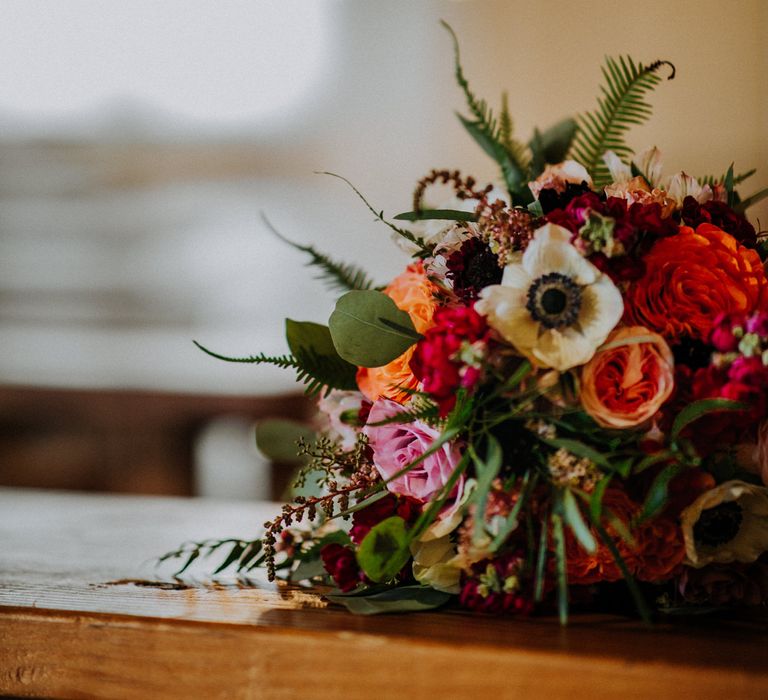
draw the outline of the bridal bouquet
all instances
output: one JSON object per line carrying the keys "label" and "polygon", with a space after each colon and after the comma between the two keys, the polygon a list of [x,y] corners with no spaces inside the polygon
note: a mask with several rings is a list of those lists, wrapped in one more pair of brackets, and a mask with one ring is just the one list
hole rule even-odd
{"label": "bridal bouquet", "polygon": [[[765,604],[768,599],[768,284],[765,271],[766,242],[743,214],[765,191],[743,200],[735,189],[755,171],[737,174],[731,165],[722,176],[663,175],[661,153],[655,147],[635,156],[623,140],[629,127],[649,118],[648,93],[675,70],[669,62],[637,63],[627,57],[605,60],[603,88],[595,110],[535,133],[526,144],[515,139],[506,97],[497,116],[473,94],[461,68],[454,34],[456,76],[470,114],[459,118],[475,141],[499,164],[503,186],[483,185],[455,170],[434,170],[417,183],[411,209],[389,220],[372,208],[412,257],[402,273],[380,288],[359,268],[337,262],[311,246],[295,244],[342,293],[327,325],[287,320],[288,355],[221,359],[292,367],[319,403],[318,434],[300,441],[302,493],[283,508],[258,541],[231,540],[199,546],[232,546],[220,568],[266,566],[269,575],[318,584],[330,599],[360,613],[429,609],[448,603],[491,614],[557,610],[564,621],[570,604],[582,607],[631,598],[643,617],[656,609]],[[448,188],[441,207],[428,204],[430,194]],[[200,547],[174,552],[192,558]]]}

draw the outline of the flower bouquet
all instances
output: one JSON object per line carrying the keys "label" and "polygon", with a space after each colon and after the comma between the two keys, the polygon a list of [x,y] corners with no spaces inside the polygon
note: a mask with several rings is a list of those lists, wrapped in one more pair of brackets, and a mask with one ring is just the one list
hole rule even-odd
{"label": "flower bouquet", "polygon": [[[454,170],[434,170],[417,184],[411,209],[389,220],[369,206],[412,257],[404,272],[380,289],[357,267],[337,262],[311,246],[295,244],[342,292],[327,325],[287,320],[287,355],[223,359],[290,367],[319,400],[318,436],[298,443],[304,463],[297,480],[303,489],[266,528],[262,539],[200,543],[171,554],[186,557],[181,572],[203,548],[230,547],[219,570],[232,566],[244,573],[263,565],[270,575],[319,585],[329,599],[360,613],[431,609],[448,603],[493,614],[557,610],[564,622],[570,605],[591,608],[633,600],[639,613],[764,604],[768,599],[768,286],[765,272],[766,242],[743,215],[766,191],[742,200],[736,190],[754,171],[737,174],[732,166],[721,176],[662,175],[661,154],[655,147],[634,157],[624,138],[629,127],[650,117],[647,94],[675,70],[669,62],[637,63],[627,57],[605,60],[603,92],[595,110],[535,133],[527,143],[516,141],[505,98],[498,116],[472,92],[461,67],[455,36],[456,78],[470,115],[459,117],[469,134],[499,165],[504,186],[482,185]],[[426,203],[435,185],[452,189],[451,198],[438,209]]]}

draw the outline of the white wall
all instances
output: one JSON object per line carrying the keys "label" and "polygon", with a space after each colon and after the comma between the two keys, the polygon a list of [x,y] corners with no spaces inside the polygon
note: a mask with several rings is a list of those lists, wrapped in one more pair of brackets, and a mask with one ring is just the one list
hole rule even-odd
{"label": "white wall", "polygon": [[[495,177],[494,167],[463,132],[452,111],[464,108],[453,79],[451,45],[438,19],[448,19],[460,36],[466,72],[476,92],[495,104],[507,88],[519,135],[595,104],[603,55],[628,53],[638,60],[669,59],[678,67],[678,78],[656,89],[654,120],[629,136],[637,150],[654,143],[663,148],[669,172],[682,167],[695,174],[720,173],[734,160],[736,171],[759,167],[751,187],[768,186],[768,52],[764,42],[768,21],[768,3],[755,0],[725,3],[708,0],[634,3],[580,2],[314,1],[317,46],[288,32],[283,40],[313,56],[312,83],[278,117],[261,115],[255,96],[271,86],[269,54],[247,54],[247,39],[232,51],[233,90],[244,94],[242,110],[231,97],[206,113],[204,100],[215,100],[224,69],[210,75],[193,64],[183,78],[202,103],[158,99],[142,93],[165,56],[174,57],[174,17],[160,11],[153,24],[140,21],[149,4],[61,0],[66,18],[51,26],[84,46],[88,36],[101,38],[96,5],[138,14],[121,29],[133,33],[126,44],[160,58],[120,64],[137,74],[98,87],[103,100],[77,107],[76,100],[58,115],[49,106],[38,113],[9,104],[15,91],[0,89],[0,243],[0,382],[80,386],[123,386],[240,393],[274,392],[292,387],[291,376],[276,370],[219,364],[199,354],[189,342],[194,337],[228,353],[283,352],[282,317],[325,321],[334,300],[302,265],[303,258],[266,235],[257,218],[262,209],[286,235],[368,268],[382,282],[396,273],[405,261],[390,244],[389,235],[340,182],[311,174],[315,169],[344,173],[386,213],[409,208],[413,183],[432,167],[457,167],[482,179]],[[249,25],[233,9],[230,27],[226,7],[253,12],[254,37],[285,32],[286,19],[273,11],[281,3],[192,3],[179,21],[193,22],[195,8],[217,8],[208,64],[225,65],[230,33]],[[78,66],[65,42],[4,43],[5,64],[16,84],[38,85],[46,62],[24,65],[24,51],[41,52],[59,78],[63,95]],[[21,37],[35,3],[3,1],[5,34]],[[298,60],[282,79],[306,81],[308,68]],[[286,70],[285,60],[276,51],[272,69]],[[177,50],[189,51],[189,28]],[[93,40],[102,57],[111,45]],[[768,220],[767,206],[751,212]],[[308,6],[291,2],[286,13]],[[242,62],[254,62],[252,77]],[[125,86],[139,86],[130,97]]]}

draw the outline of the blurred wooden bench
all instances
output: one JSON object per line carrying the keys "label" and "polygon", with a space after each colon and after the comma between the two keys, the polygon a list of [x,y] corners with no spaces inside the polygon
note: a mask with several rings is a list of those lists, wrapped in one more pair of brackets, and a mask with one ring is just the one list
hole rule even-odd
{"label": "blurred wooden bench", "polygon": [[547,698],[715,700],[768,697],[766,622],[757,620],[664,624],[651,629],[619,617],[576,616],[566,630],[554,618],[495,619],[454,611],[361,618],[326,604],[310,591],[262,583],[257,588],[156,586],[141,583],[154,572],[148,560],[188,539],[230,536],[252,537],[276,505],[159,498],[64,494],[9,489],[0,491],[0,695],[53,697],[146,698],[363,698],[526,699]]}
{"label": "blurred wooden bench", "polygon": [[[310,403],[300,394],[257,397],[202,395],[130,390],[80,390],[5,386],[0,388],[0,485],[10,486],[171,495],[193,495],[192,449],[195,436],[211,420],[223,415],[236,415],[255,420],[274,417],[303,418],[309,414]],[[276,468],[273,472],[273,497],[279,497],[290,474]]]}

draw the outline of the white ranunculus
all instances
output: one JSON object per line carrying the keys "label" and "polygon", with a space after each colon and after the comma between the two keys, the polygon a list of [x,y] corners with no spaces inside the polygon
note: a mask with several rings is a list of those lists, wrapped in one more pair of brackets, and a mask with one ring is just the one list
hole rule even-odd
{"label": "white ranunculus", "polygon": [[702,494],[681,514],[681,522],[686,550],[686,564],[699,568],[711,563],[754,562],[763,552],[768,551],[768,488],[732,479]]}
{"label": "white ranunculus", "polygon": [[585,259],[570,242],[571,233],[558,225],[548,224],[536,231],[520,262],[511,264],[505,268],[501,284],[485,287],[475,309],[487,317],[489,325],[521,353],[537,365],[563,371],[588,362],[623,315],[623,303],[621,294],[610,278]]}

